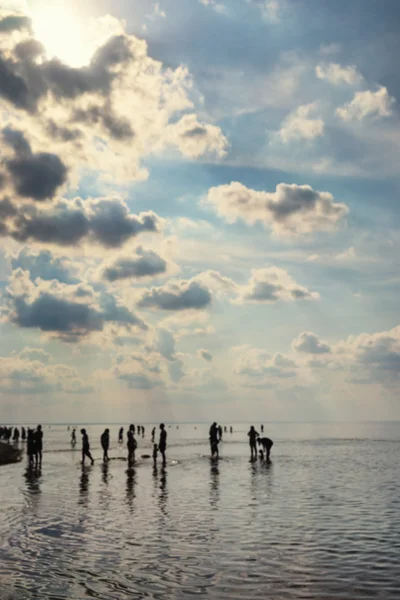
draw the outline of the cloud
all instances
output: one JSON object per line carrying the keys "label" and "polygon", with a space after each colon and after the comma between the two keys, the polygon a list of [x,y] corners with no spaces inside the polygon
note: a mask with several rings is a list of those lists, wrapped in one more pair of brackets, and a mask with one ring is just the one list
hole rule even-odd
{"label": "cloud", "polygon": [[32,281],[38,278],[48,281],[55,279],[62,283],[71,284],[75,284],[80,281],[74,274],[76,270],[70,260],[66,257],[56,257],[50,251],[44,250],[37,253],[27,247],[23,247],[15,256],[11,256],[10,259],[12,269],[15,270],[19,268],[29,272]]}
{"label": "cloud", "polygon": [[96,292],[92,287],[83,284],[67,285],[56,280],[48,281],[37,279],[34,284],[29,277],[29,273],[19,268],[12,273],[4,298],[3,317],[6,321],[10,322],[22,328],[36,329],[68,342],[77,342],[90,334],[103,331],[106,323],[111,322],[119,324],[129,328],[136,327],[140,329],[146,329],[144,322],[130,311],[118,300],[109,294]]}
{"label": "cloud", "polygon": [[102,374],[106,378],[117,379],[126,383],[129,388],[141,390],[149,390],[160,387],[164,387],[164,381],[160,375],[161,371],[158,361],[152,356],[147,356],[142,354],[133,354],[127,357],[121,357],[117,360],[117,364],[109,371]]}
{"label": "cloud", "polygon": [[234,303],[243,303],[247,302],[256,303],[274,303],[278,301],[319,300],[321,296],[316,292],[311,292],[306,288],[296,283],[285,270],[275,267],[252,270],[252,275],[247,285],[238,287],[238,296]]}
{"label": "cloud", "polygon": [[31,30],[31,22],[29,18],[25,16],[21,15],[8,15],[0,18],[0,33],[4,34],[4,33],[21,30],[25,29],[29,31]]}
{"label": "cloud", "polygon": [[[29,144],[34,144],[35,150],[30,159],[18,157],[18,164],[11,164],[12,175],[17,177],[15,183],[22,194],[36,193],[35,199],[50,197],[56,187],[64,180],[67,170],[72,175],[84,166],[112,174],[113,178],[120,181],[141,180],[147,178],[147,170],[142,167],[142,159],[157,152],[174,149],[188,157],[195,158],[209,154],[224,155],[228,142],[219,127],[199,120],[192,98],[193,81],[187,68],[183,66],[171,69],[149,56],[146,42],[124,32],[124,24],[108,15],[93,22],[90,27],[84,28],[87,34],[86,45],[94,31],[100,30],[95,36],[102,44],[90,44],[96,49],[86,65],[73,67],[46,55],[46,49],[33,37],[27,17],[9,17],[7,21],[1,20],[3,31],[0,46],[0,96],[12,126],[19,124]],[[154,12],[159,17],[165,15],[157,3]],[[14,28],[22,29],[16,38],[13,32]],[[51,146],[53,154],[46,151]]]}
{"label": "cloud", "polygon": [[352,100],[343,106],[336,109],[336,113],[341,119],[345,121],[362,120],[368,117],[373,117],[377,118],[382,117],[387,117],[392,115],[392,107],[395,102],[394,98],[390,96],[386,87],[380,87],[376,92],[364,91],[356,92]]}
{"label": "cloud", "polygon": [[119,248],[130,239],[144,232],[159,232],[163,225],[163,220],[151,211],[137,215],[131,214],[127,205],[121,198],[100,198],[83,200],[76,198],[72,200],[62,199],[50,208],[39,208],[35,205],[25,212],[19,212],[15,208],[15,214],[11,214],[7,221],[5,234],[11,235],[15,239],[21,242],[34,241],[42,243],[63,246],[76,246],[83,242],[101,245],[106,248]]}
{"label": "cloud", "polygon": [[216,0],[199,0],[200,4],[211,8],[216,12],[220,14],[224,14],[228,11],[227,10],[224,4],[216,2],[218,1]]}
{"label": "cloud", "polygon": [[0,392],[10,394],[25,394],[29,395],[36,394],[62,393],[71,394],[86,394],[94,391],[93,386],[83,382],[76,369],[66,365],[53,363],[49,354],[40,349],[26,348],[19,353],[14,353],[10,356],[0,358]]}
{"label": "cloud", "polygon": [[343,252],[336,255],[335,258],[337,260],[344,261],[348,261],[353,260],[357,258],[357,255],[356,251],[354,247],[349,247],[348,249]]}
{"label": "cloud", "polygon": [[152,349],[160,354],[169,361],[173,361],[176,360],[176,352],[175,339],[172,333],[166,329],[160,328],[156,330],[156,338],[154,343]]}
{"label": "cloud", "polygon": [[323,354],[331,352],[331,347],[326,343],[320,341],[318,337],[314,334],[310,332],[302,332],[292,343],[292,348],[297,352],[301,352],[311,354]]}
{"label": "cloud", "polygon": [[57,155],[46,152],[37,153],[37,154],[32,153],[30,146],[25,137],[21,132],[10,128],[3,129],[3,140],[8,146],[12,147],[15,153],[15,157],[4,160],[3,162],[9,174],[12,184],[19,195],[25,198],[31,198],[38,201],[47,200],[54,197],[58,188],[66,182],[67,178],[67,168]]}
{"label": "cloud", "polygon": [[327,64],[321,64],[316,66],[315,71],[317,78],[321,80],[326,80],[335,85],[345,84],[350,85],[355,85],[360,84],[363,80],[362,76],[354,65],[344,66],[337,63],[329,63]]}
{"label": "cloud", "polygon": [[286,117],[282,124],[279,134],[283,142],[287,143],[291,140],[306,139],[310,140],[323,135],[324,131],[324,121],[320,118],[313,118],[309,115],[315,111],[317,106],[316,103],[309,104],[300,106],[294,111]]}
{"label": "cloud", "polygon": [[149,290],[143,292],[137,304],[139,307],[170,311],[195,310],[200,310],[205,308],[211,304],[212,298],[211,294],[208,288],[202,283],[193,279],[191,280],[177,280],[169,282],[163,286]]}
{"label": "cloud", "polygon": [[211,206],[219,216],[223,218],[230,224],[240,219],[251,225],[260,222],[267,228],[271,229],[277,235],[303,234],[318,231],[332,231],[348,212],[348,208],[345,204],[335,202],[333,196],[328,192],[315,191],[308,185],[287,184],[281,183],[277,185],[275,192],[257,191],[249,188],[238,182],[233,182],[229,184],[210,188],[206,198],[202,203]]}
{"label": "cloud", "polygon": [[197,354],[198,357],[203,359],[207,361],[208,362],[212,362],[213,358],[213,357],[210,351],[205,349],[199,349],[196,354]]}
{"label": "cloud", "polygon": [[244,382],[252,383],[254,379],[258,380],[262,379],[264,383],[266,378],[267,380],[284,379],[292,378],[296,376],[296,363],[286,356],[279,353],[272,355],[263,349],[251,347],[247,345],[231,348],[236,359],[234,363],[234,373],[244,378]]}
{"label": "cloud", "polygon": [[141,245],[134,250],[134,257],[127,257],[121,256],[115,259],[106,266],[103,271],[103,277],[111,282],[123,279],[131,278],[140,279],[166,273],[167,269],[167,262],[156,253],[150,250],[146,250]]}

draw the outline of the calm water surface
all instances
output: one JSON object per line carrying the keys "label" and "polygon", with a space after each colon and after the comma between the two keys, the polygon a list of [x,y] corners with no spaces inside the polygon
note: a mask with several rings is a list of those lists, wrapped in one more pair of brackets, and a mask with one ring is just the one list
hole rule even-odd
{"label": "calm water surface", "polygon": [[[168,428],[168,467],[153,468],[152,461],[141,458],[132,470],[123,459],[127,450],[116,443],[118,426],[111,426],[111,463],[102,465],[99,438],[104,426],[87,426],[96,465],[80,467],[80,434],[76,450],[71,450],[66,426],[44,427],[45,451],[41,473],[29,472],[25,463],[0,468],[0,600],[87,599],[117,600],[142,598],[285,599],[400,599],[400,423],[380,424],[270,424],[264,432],[275,440],[270,464],[250,463],[246,438],[247,426],[236,425],[233,435],[225,434],[218,463],[208,459],[207,425],[188,425]],[[139,439],[138,454],[151,453],[150,429],[147,425],[145,440]]]}

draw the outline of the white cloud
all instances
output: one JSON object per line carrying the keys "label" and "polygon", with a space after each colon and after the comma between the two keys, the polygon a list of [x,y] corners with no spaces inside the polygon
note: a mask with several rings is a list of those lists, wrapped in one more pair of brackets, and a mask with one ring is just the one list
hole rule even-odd
{"label": "white cloud", "polygon": [[252,275],[247,285],[242,286],[238,286],[238,294],[237,298],[234,302],[240,304],[247,302],[254,303],[274,303],[278,301],[283,301],[288,302],[302,300],[320,300],[320,295],[316,292],[311,292],[306,288],[296,283],[292,277],[284,270],[276,267],[252,270]]}
{"label": "white cloud", "polygon": [[352,100],[342,107],[337,108],[336,113],[343,121],[362,120],[368,117],[387,117],[392,115],[392,107],[395,102],[394,98],[390,96],[386,87],[380,87],[376,92],[364,91],[356,92]]}
{"label": "white cloud", "polygon": [[199,2],[203,5],[211,8],[216,12],[220,14],[226,14],[227,12],[226,6],[223,4],[216,1],[218,0],[199,0]]}
{"label": "white cloud", "polygon": [[318,231],[328,231],[334,229],[338,223],[348,212],[348,207],[344,204],[335,202],[333,196],[328,192],[315,191],[308,185],[287,184],[281,183],[277,185],[275,192],[258,191],[249,188],[238,182],[233,182],[229,184],[210,188],[206,198],[201,202],[205,206],[209,205],[222,217],[229,223],[233,223],[240,218],[249,224],[260,222],[266,227],[271,228],[274,233],[278,235],[303,234]]}
{"label": "white cloud", "polygon": [[235,357],[234,367],[233,369],[235,374],[243,378],[242,383],[253,383],[257,379],[259,384],[261,378],[264,386],[267,380],[288,379],[296,376],[296,363],[288,357],[279,353],[272,355],[263,349],[251,347],[247,345],[236,347],[231,349]]}
{"label": "white cloud", "polygon": [[321,342],[317,336],[311,332],[302,332],[292,343],[292,348],[297,352],[301,352],[311,354],[319,354],[330,353],[331,349],[329,345],[325,342]]}
{"label": "white cloud", "polygon": [[343,84],[352,85],[360,84],[363,80],[362,76],[354,65],[344,66],[337,63],[330,63],[326,64],[321,64],[316,66],[315,70],[317,78],[322,80],[326,80],[335,85]]}
{"label": "white cloud", "polygon": [[353,247],[349,247],[348,249],[343,252],[336,255],[335,259],[341,261],[349,261],[353,260],[357,258],[357,254],[355,248]]}
{"label": "white cloud", "polygon": [[306,139],[310,140],[323,135],[324,131],[324,121],[320,118],[314,118],[310,116],[318,108],[316,103],[309,104],[300,106],[294,111],[286,117],[282,124],[279,134],[283,142],[286,143],[293,139]]}

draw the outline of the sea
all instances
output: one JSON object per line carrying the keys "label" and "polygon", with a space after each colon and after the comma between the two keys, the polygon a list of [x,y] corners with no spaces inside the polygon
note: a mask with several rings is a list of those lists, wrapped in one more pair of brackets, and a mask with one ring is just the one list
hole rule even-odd
{"label": "sea", "polygon": [[137,463],[128,468],[126,443],[117,444],[119,424],[108,425],[111,432],[110,462],[103,464],[99,437],[107,425],[86,425],[96,463],[81,467],[79,426],[77,445],[72,449],[67,425],[44,425],[44,450],[42,470],[28,469],[26,455],[21,463],[0,467],[0,600],[54,600],[201,599],[300,599],[333,600],[366,599],[400,600],[400,422],[380,423],[265,423],[265,435],[274,440],[270,463],[258,460],[251,462],[247,433],[250,424],[233,424],[233,433],[224,433],[218,461],[209,459],[208,424],[167,424],[168,443],[166,467],[140,456],[153,453],[150,434],[153,424],[146,424],[145,438],[138,437]]}

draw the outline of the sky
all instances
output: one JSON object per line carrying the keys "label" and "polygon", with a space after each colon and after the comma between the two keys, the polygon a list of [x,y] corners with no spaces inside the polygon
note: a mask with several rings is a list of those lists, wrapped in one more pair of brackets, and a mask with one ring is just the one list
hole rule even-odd
{"label": "sky", "polygon": [[225,422],[399,420],[400,416],[399,229],[400,76],[396,60],[400,49],[400,5],[397,0],[165,0],[0,1],[0,422]]}

